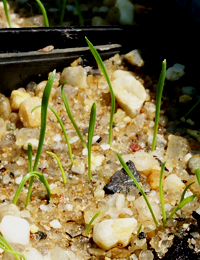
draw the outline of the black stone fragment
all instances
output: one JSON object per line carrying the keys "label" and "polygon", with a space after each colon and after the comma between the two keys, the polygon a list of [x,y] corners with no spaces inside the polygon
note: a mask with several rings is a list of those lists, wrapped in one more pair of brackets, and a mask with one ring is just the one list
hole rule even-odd
{"label": "black stone fragment", "polygon": [[[180,239],[181,238],[176,237],[174,238],[174,242],[172,246],[169,249],[164,258],[161,259],[163,260],[191,260],[200,259],[200,253],[197,253],[189,247],[188,240],[190,238],[192,238],[192,236],[188,235],[184,237]],[[154,259],[156,259],[155,257]]]}
{"label": "black stone fragment", "polygon": [[139,239],[143,239],[146,238],[146,234],[144,232],[140,232],[138,236]]}
{"label": "black stone fragment", "polygon": [[39,231],[36,233],[36,239],[39,240],[46,239],[47,238],[47,234],[45,232]]}
{"label": "black stone fragment", "polygon": [[192,214],[193,218],[195,218],[197,220],[197,224],[200,229],[200,214],[199,214],[195,211],[194,210]]}
{"label": "black stone fragment", "polygon": [[[114,174],[111,178],[110,182],[104,186],[104,190],[106,194],[113,194],[117,192],[127,192],[128,190],[131,186],[135,186],[136,187],[135,183],[133,181],[123,168],[122,169],[114,173]],[[140,182],[140,177],[138,172],[133,162],[129,160],[127,163],[126,163],[129,169],[138,182]]]}
{"label": "black stone fragment", "polygon": [[95,142],[100,143],[102,139],[102,138],[103,137],[99,137],[99,139]]}

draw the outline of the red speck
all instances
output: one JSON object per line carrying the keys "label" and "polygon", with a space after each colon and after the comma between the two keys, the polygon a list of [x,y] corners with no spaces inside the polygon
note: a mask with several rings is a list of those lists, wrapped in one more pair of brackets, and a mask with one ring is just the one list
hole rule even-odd
{"label": "red speck", "polygon": [[34,239],[34,235],[32,234],[30,234],[30,239]]}
{"label": "red speck", "polygon": [[131,148],[133,152],[140,151],[138,150],[142,149],[140,145],[136,144],[131,144],[130,147]]}
{"label": "red speck", "polygon": [[60,197],[64,197],[64,194],[62,193],[61,192]]}
{"label": "red speck", "polygon": [[31,197],[31,201],[34,201],[36,199],[33,197]]}
{"label": "red speck", "polygon": [[140,111],[140,113],[144,113],[145,111],[143,107]]}

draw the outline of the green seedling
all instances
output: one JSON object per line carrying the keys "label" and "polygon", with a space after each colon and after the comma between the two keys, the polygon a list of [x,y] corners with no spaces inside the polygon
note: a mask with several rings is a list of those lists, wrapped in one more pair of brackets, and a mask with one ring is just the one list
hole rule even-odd
{"label": "green seedling", "polygon": [[28,171],[31,172],[32,170],[32,144],[30,143],[28,143]]}
{"label": "green seedling", "polygon": [[13,250],[13,249],[7,241],[0,235],[0,248],[6,252],[12,254],[15,258],[16,260],[20,260],[22,259],[27,260],[27,259],[24,255],[24,254]]}
{"label": "green seedling", "polygon": [[92,140],[95,127],[96,111],[96,103],[93,103],[91,110],[90,117],[89,125],[88,136],[88,178],[90,182],[92,180],[91,171],[91,156]]}
{"label": "green seedling", "polygon": [[109,77],[107,73],[106,69],[102,60],[100,56],[96,50],[93,45],[88,39],[86,36],[85,38],[92,53],[95,59],[103,74],[108,84],[110,90],[111,96],[111,111],[110,116],[109,133],[109,144],[111,147],[112,137],[112,133],[113,119],[115,111],[115,98],[114,94]]}
{"label": "green seedling", "polygon": [[[35,160],[33,168],[33,171],[36,171],[39,160],[41,154],[44,141],[45,133],[46,129],[47,111],[49,98],[53,83],[55,76],[56,70],[54,70],[51,74],[46,85],[43,95],[41,109],[41,124],[40,131],[39,142]],[[34,179],[34,175],[32,178],[31,176],[29,183],[29,187],[27,196],[26,205],[27,206],[30,200],[31,195],[32,191],[32,184]]]}
{"label": "green seedling", "polygon": [[198,107],[199,102],[200,104],[200,98],[194,105],[186,114],[184,117],[185,118],[194,110],[197,105]]}
{"label": "green seedling", "polygon": [[197,179],[197,180],[199,184],[200,187],[200,169],[198,167],[196,170],[195,168],[195,172]]}
{"label": "green seedling", "polygon": [[[53,112],[57,119],[60,125],[64,135],[68,148],[70,160],[71,160],[71,164],[73,164],[73,157],[70,143],[69,142],[68,136],[65,129],[64,125],[60,117],[57,113],[52,107],[48,105],[48,108]],[[39,106],[34,107],[32,111],[32,112],[39,107],[41,107],[41,105],[37,105]]]}
{"label": "green seedling", "polygon": [[77,133],[77,134],[79,137],[84,148],[87,148],[85,141],[84,141],[82,136],[74,119],[69,106],[67,99],[64,92],[64,85],[65,85],[67,81],[63,82],[63,83],[61,87],[61,96],[66,109],[68,115]]}
{"label": "green seedling", "polygon": [[139,235],[141,231],[142,227],[143,224],[141,223],[137,231],[137,235]]}
{"label": "green seedling", "polygon": [[166,70],[166,61],[165,59],[162,63],[162,68],[160,76],[157,90],[156,101],[156,106],[155,119],[154,132],[153,136],[152,151],[154,151],[156,146],[156,142],[157,134],[159,119],[161,103],[162,94],[164,85]]}
{"label": "green seedling", "polygon": [[166,215],[164,203],[163,189],[162,186],[163,175],[165,167],[166,162],[164,162],[161,167],[160,177],[159,184],[159,191],[161,206],[162,213],[163,219],[163,224],[165,227],[166,223]]}
{"label": "green seedling", "polygon": [[96,218],[100,215],[102,211],[101,210],[97,212],[92,218],[89,223],[87,227],[87,233],[89,234],[91,227],[92,224]]}
{"label": "green seedling", "polygon": [[40,0],[36,0],[36,1],[40,7],[41,10],[44,18],[44,22],[46,27],[49,27],[49,23],[47,15],[46,10],[44,6]]}
{"label": "green seedling", "polygon": [[191,182],[193,183],[188,184],[184,190],[181,196],[180,203],[184,200],[184,197],[186,193],[190,186],[194,184],[196,182]]}
{"label": "green seedling", "polygon": [[61,12],[60,23],[61,27],[62,26],[65,14],[66,4],[67,4],[67,0],[63,0]]}
{"label": "green seedling", "polygon": [[7,5],[7,0],[1,0],[3,1],[4,9],[6,16],[7,21],[9,26],[9,28],[11,28],[11,24],[8,10]]}
{"label": "green seedling", "polygon": [[182,200],[177,207],[173,210],[168,218],[169,219],[171,219],[178,210],[179,210],[187,204],[195,199],[195,198],[198,194],[197,193],[195,194],[190,196],[185,199]]}
{"label": "green seedling", "polygon": [[82,15],[80,6],[78,0],[74,0],[75,4],[79,19],[80,26],[84,26],[84,20]]}
{"label": "green seedling", "polygon": [[44,176],[40,173],[36,171],[32,171],[25,175],[20,183],[16,192],[13,200],[13,204],[17,204],[16,203],[21,192],[27,180],[33,177],[37,177],[44,185],[47,191],[47,196],[49,201],[51,195],[50,188],[48,182]]}
{"label": "green seedling", "polygon": [[56,154],[52,152],[46,151],[46,153],[52,155],[56,160],[60,169],[60,171],[61,171],[64,184],[66,184],[66,177],[64,171],[64,170],[60,161]]}
{"label": "green seedling", "polygon": [[123,159],[120,155],[121,154],[117,153],[118,158],[122,166],[126,172],[131,178],[143,196],[145,200],[151,214],[155,224],[158,225],[158,223],[155,216],[151,206],[147,197],[145,193],[142,188],[133,175],[126,164]]}

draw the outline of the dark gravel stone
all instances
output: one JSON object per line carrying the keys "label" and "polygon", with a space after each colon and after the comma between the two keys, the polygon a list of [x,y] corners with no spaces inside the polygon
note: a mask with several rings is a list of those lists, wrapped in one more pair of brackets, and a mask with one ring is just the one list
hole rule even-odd
{"label": "dark gravel stone", "polygon": [[39,240],[46,239],[47,238],[47,234],[45,232],[39,231],[36,233],[36,239]]}
{"label": "dark gravel stone", "polygon": [[140,232],[138,236],[139,239],[143,239],[146,238],[146,234],[144,232]]}
{"label": "dark gravel stone", "polygon": [[[137,187],[136,186],[132,179],[129,176],[123,168],[122,169],[114,173],[114,174],[111,178],[110,182],[104,186],[104,190],[106,194],[113,194],[117,192],[122,192],[126,193],[132,185],[133,186]],[[138,182],[140,182],[140,177],[138,172],[133,162],[129,160],[126,164]]]}
{"label": "dark gravel stone", "polygon": [[200,229],[200,214],[199,214],[195,211],[194,210],[192,214],[193,218],[195,218],[197,220],[197,224]]}

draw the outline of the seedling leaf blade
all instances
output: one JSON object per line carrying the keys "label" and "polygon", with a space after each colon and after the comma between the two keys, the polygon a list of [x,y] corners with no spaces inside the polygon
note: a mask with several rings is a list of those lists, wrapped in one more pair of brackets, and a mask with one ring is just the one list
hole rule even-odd
{"label": "seedling leaf blade", "polygon": [[102,211],[101,210],[97,212],[92,218],[89,223],[87,227],[87,233],[89,234],[91,227],[92,224],[96,218],[100,215]]}
{"label": "seedling leaf blade", "polygon": [[89,41],[87,37],[85,37],[85,38],[92,53],[95,59],[103,74],[108,84],[110,90],[111,96],[111,111],[110,116],[109,133],[109,144],[111,147],[112,137],[112,133],[113,119],[115,111],[115,97],[111,84],[110,80],[103,62],[100,56],[97,51],[94,47],[92,43]]}
{"label": "seedling leaf blade", "polygon": [[163,224],[165,227],[166,223],[166,215],[164,203],[163,189],[162,186],[163,175],[166,163],[167,162],[164,162],[161,167],[160,177],[159,184],[159,191],[161,206],[162,213],[163,219]]}

